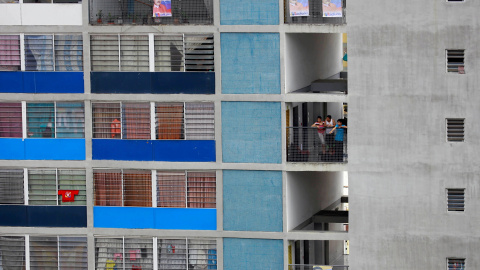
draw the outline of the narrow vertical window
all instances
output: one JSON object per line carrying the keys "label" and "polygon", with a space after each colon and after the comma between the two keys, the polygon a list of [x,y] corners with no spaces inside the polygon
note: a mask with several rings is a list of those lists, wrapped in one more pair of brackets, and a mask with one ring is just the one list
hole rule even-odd
{"label": "narrow vertical window", "polygon": [[461,212],[465,211],[465,189],[447,189],[447,207],[448,211],[456,211]]}
{"label": "narrow vertical window", "polygon": [[446,121],[446,129],[447,141],[450,142],[462,142],[464,141],[465,133],[465,119],[455,118],[447,118]]}

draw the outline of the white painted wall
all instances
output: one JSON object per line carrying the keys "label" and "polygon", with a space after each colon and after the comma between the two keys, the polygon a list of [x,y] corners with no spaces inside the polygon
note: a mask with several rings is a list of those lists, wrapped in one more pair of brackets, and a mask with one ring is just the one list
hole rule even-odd
{"label": "white painted wall", "polygon": [[285,69],[286,73],[285,77],[286,81],[286,93],[300,89],[309,85],[315,80],[329,77],[343,70],[343,61],[342,63],[343,52],[342,33],[306,34],[307,33],[298,34],[291,34],[287,33],[286,38]]}
{"label": "white painted wall", "polygon": [[333,203],[341,197],[343,193],[343,182],[344,172],[287,172],[287,229],[292,230],[307,219],[317,212],[325,208]]}
{"label": "white painted wall", "polygon": [[82,3],[68,4],[67,3],[61,4],[44,4],[27,3],[23,4],[0,4],[0,25],[82,25]]}

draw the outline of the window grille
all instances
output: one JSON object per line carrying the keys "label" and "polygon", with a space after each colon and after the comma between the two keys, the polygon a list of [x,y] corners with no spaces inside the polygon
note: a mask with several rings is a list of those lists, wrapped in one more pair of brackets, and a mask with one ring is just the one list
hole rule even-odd
{"label": "window grille", "polygon": [[464,140],[464,125],[465,119],[446,119],[446,125],[447,133],[446,131],[447,137],[447,141],[452,142],[463,142]]}
{"label": "window grille", "polygon": [[156,119],[156,129],[157,139],[184,139],[184,103],[155,103]]}
{"label": "window grille", "polygon": [[91,67],[92,71],[119,71],[119,35],[91,35]]}
{"label": "window grille", "polygon": [[53,35],[25,35],[25,71],[54,71],[54,65],[53,42]]}
{"label": "window grille", "polygon": [[446,50],[447,58],[447,72],[458,73],[465,73],[464,69],[465,65],[464,63],[465,55],[465,50]]}
{"label": "window grille", "polygon": [[189,208],[216,208],[216,172],[187,172],[187,199]]}
{"label": "window grille", "polygon": [[55,109],[54,107],[54,103],[27,103],[27,133],[28,137],[32,137],[36,138],[40,137],[47,138],[54,138],[55,134],[54,129],[55,131],[54,122],[55,124],[54,113]]}
{"label": "window grille", "polygon": [[123,206],[129,206],[152,207],[152,186],[151,171],[147,170],[125,170],[123,173],[123,177],[124,199]]}
{"label": "window grille", "polygon": [[84,107],[84,103],[74,103],[71,102],[67,103],[56,103],[56,138],[84,138],[85,116]]}
{"label": "window grille", "polygon": [[465,209],[465,189],[447,189],[447,203],[448,211],[464,211]]}
{"label": "window grille", "polygon": [[96,206],[122,206],[123,197],[122,186],[122,170],[94,170],[94,200]]}
{"label": "window grille", "polygon": [[86,205],[86,174],[85,170],[67,170],[61,169],[63,170],[58,170],[58,190],[79,190],[78,194],[74,196],[74,201],[70,202],[63,202],[60,194],[58,197],[58,205]]}
{"label": "window grille", "polygon": [[30,265],[31,269],[58,269],[58,246],[57,237],[35,237],[31,236],[29,246],[30,244]]}
{"label": "window grille", "polygon": [[185,103],[185,115],[186,137],[187,140],[215,140],[215,127],[214,120],[215,116],[214,111],[214,103]]}
{"label": "window grille", "polygon": [[148,35],[120,35],[121,66],[121,71],[149,71],[149,39]]}
{"label": "window grille", "polygon": [[5,270],[12,269],[16,270],[17,269],[25,269],[25,237],[21,236],[0,236],[0,267]]}
{"label": "window grille", "polygon": [[155,71],[184,71],[184,60],[183,35],[155,35],[154,38],[155,65]]}
{"label": "window grille", "polygon": [[466,269],[465,266],[465,259],[463,258],[448,258],[447,261],[447,269],[450,270],[462,270]]}
{"label": "window grille", "polygon": [[96,266],[95,269],[100,270],[107,270],[116,268],[119,269],[153,269],[153,238],[95,238],[95,246],[96,250],[95,255],[95,262]]}
{"label": "window grille", "polygon": [[150,122],[150,103],[145,102],[143,103],[126,103],[122,104],[122,108],[123,116],[122,123],[123,139],[151,139]]}
{"label": "window grille", "polygon": [[93,138],[114,138],[121,139],[121,103],[93,103]]}
{"label": "window grille", "polygon": [[187,250],[186,239],[157,239],[158,257],[158,269],[187,269]]}
{"label": "window grille", "polygon": [[9,138],[22,138],[22,106],[20,102],[10,103],[0,103],[0,137]]}
{"label": "window grille", "polygon": [[216,240],[196,239],[188,239],[188,262],[189,266],[188,269],[217,269],[217,263]]}
{"label": "window grille", "polygon": [[57,205],[57,189],[56,174],[56,170],[29,170],[28,175],[29,205]]}
{"label": "window grille", "polygon": [[79,270],[83,269],[88,270],[87,251],[87,237],[59,237],[59,269],[72,269]]}
{"label": "window grille", "polygon": [[21,70],[21,61],[20,40],[20,35],[0,35],[0,71],[17,71]]}
{"label": "window grille", "polygon": [[49,237],[30,236],[30,261],[31,269],[87,269],[87,241],[86,237],[65,237],[47,236]]}
{"label": "window grille", "polygon": [[186,173],[182,171],[157,171],[157,207],[169,207],[186,208]]}
{"label": "window grille", "polygon": [[0,169],[0,204],[24,204],[24,169]]}
{"label": "window grille", "polygon": [[83,71],[83,39],[82,35],[55,35],[54,46],[55,44],[55,71]]}
{"label": "window grille", "polygon": [[212,34],[187,34],[184,41],[185,59],[185,71],[214,71],[214,40]]}

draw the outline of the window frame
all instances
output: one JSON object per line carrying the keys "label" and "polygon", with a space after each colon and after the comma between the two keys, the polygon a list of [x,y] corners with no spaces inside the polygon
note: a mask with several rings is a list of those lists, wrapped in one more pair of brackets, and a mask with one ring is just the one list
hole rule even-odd
{"label": "window frame", "polygon": [[[447,208],[446,209],[448,213],[465,213],[466,211],[466,188],[447,188],[445,189],[446,197],[446,204]],[[454,198],[450,198],[450,196],[463,196],[463,206],[461,207],[457,207],[451,206],[454,202],[452,201],[456,199]],[[449,195],[452,193],[460,192],[464,192],[460,194],[462,195]]]}
{"label": "window frame", "polygon": [[[466,141],[465,130],[465,118],[445,118],[445,133],[446,137],[445,138],[447,143],[463,143]],[[456,135],[454,134],[459,134],[453,130],[450,130],[449,132],[449,125],[454,125],[454,123],[449,123],[449,121],[462,121],[462,128],[463,130],[461,139],[450,138]],[[452,127],[451,127],[452,129],[454,128]]]}

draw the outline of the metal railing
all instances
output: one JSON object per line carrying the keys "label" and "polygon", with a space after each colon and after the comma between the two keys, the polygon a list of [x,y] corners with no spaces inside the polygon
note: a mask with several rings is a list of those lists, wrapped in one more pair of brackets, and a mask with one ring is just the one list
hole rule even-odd
{"label": "metal railing", "polygon": [[287,127],[287,162],[319,162],[346,163],[348,158],[347,151],[347,129],[338,129],[331,133],[329,132],[333,129],[329,128],[320,130],[315,127]]}
{"label": "metal railing", "polygon": [[346,265],[341,266],[339,265],[327,266],[321,265],[303,264],[292,264],[288,266],[288,270],[322,270],[326,269],[337,270],[348,270],[349,268],[349,266],[344,266]]}
{"label": "metal railing", "polygon": [[176,0],[171,2],[167,13],[172,13],[167,16],[159,17],[154,17],[153,12],[154,0],[120,0],[116,1],[90,0],[89,2],[90,13],[89,17],[91,25],[104,25],[108,24],[113,25],[173,25],[195,24],[204,25],[213,24],[213,0]]}
{"label": "metal railing", "polygon": [[287,24],[332,24],[339,25],[346,24],[346,0],[342,0],[342,17],[323,17],[323,5],[321,0],[317,0],[313,1],[312,0],[308,1],[309,9],[309,16],[305,16],[293,17],[290,16],[290,6],[299,0],[284,0],[285,15],[284,22]]}

